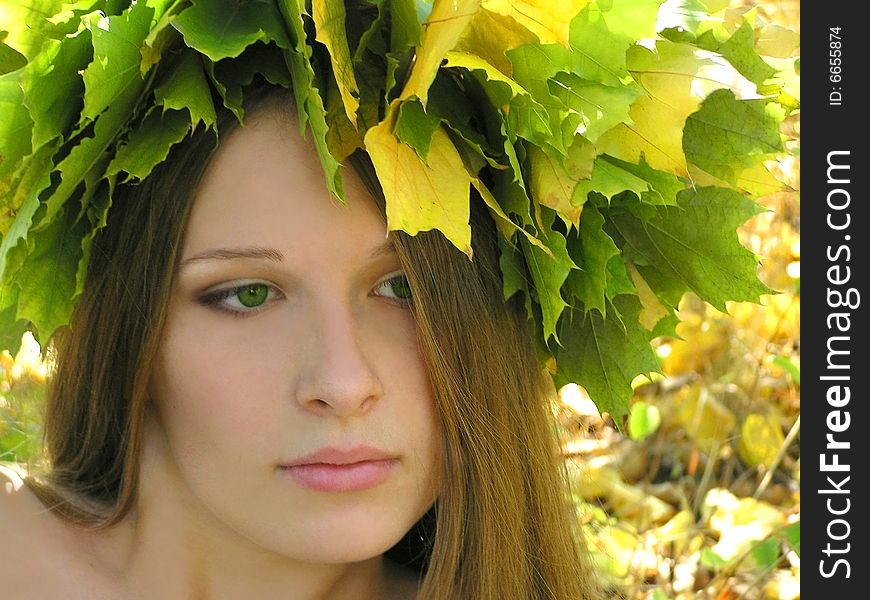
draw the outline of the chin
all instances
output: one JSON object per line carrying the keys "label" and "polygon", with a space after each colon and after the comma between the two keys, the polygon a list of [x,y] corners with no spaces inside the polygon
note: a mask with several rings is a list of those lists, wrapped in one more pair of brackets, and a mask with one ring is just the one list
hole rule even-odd
{"label": "chin", "polygon": [[382,555],[400,540],[406,532],[388,532],[354,531],[350,527],[348,531],[336,534],[328,533],[314,537],[303,547],[307,561],[323,564],[332,564],[362,562]]}
{"label": "chin", "polygon": [[[377,515],[348,514],[348,511],[336,511],[330,515],[310,516],[302,522],[298,521],[284,529],[271,528],[268,532],[260,528],[260,536],[249,536],[254,542],[259,537],[260,544],[279,554],[312,563],[325,564],[350,563],[368,560],[383,554],[401,540],[416,522],[410,514],[408,519],[398,518],[390,519],[387,511]],[[407,520],[407,527],[401,525]]]}

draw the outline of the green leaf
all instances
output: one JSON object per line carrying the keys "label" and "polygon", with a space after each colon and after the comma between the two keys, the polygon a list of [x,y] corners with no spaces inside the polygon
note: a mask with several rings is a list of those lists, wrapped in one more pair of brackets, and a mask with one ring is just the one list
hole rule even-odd
{"label": "green leaf", "polygon": [[541,225],[538,237],[551,252],[547,252],[523,239],[523,249],[527,266],[536,290],[543,315],[543,332],[544,340],[554,337],[559,344],[556,325],[565,308],[568,306],[561,294],[561,289],[571,270],[577,268],[567,251],[565,237],[552,229],[556,212],[541,207]]}
{"label": "green leaf", "polygon": [[700,564],[706,568],[714,571],[718,571],[723,567],[729,563],[709,547],[702,547],[700,554]]}
{"label": "green leaf", "polygon": [[117,99],[103,112],[94,125],[92,137],[81,137],[76,145],[72,147],[69,153],[57,166],[61,179],[57,187],[46,201],[47,210],[45,216],[38,226],[40,228],[51,222],[69,198],[79,190],[81,185],[85,182],[84,193],[81,199],[82,205],[86,203],[90,189],[87,183],[95,183],[103,175],[111,157],[106,151],[122,132],[145,84],[140,81],[138,85],[127,87]]}
{"label": "green leaf", "polygon": [[726,301],[758,301],[759,296],[771,291],[757,279],[757,260],[754,254],[741,246],[736,234],[736,228],[761,210],[756,204],[732,190],[721,188],[699,188],[683,192],[678,199],[679,207],[658,206],[656,217],[647,221],[640,220],[627,212],[614,212],[610,218],[610,223],[634,253],[664,274],[683,282],[700,297],[724,312]]}
{"label": "green leaf", "polygon": [[189,7],[191,0],[172,0],[152,26],[149,33],[140,49],[141,58],[140,71],[143,77],[151,68],[160,61],[164,51],[176,45],[178,40],[181,36],[180,32],[172,26],[173,19],[183,10]]}
{"label": "green leaf", "polygon": [[528,276],[525,269],[525,263],[522,252],[515,247],[506,238],[499,236],[500,253],[499,262],[503,285],[503,292],[505,300],[510,300],[517,292],[524,292],[528,307],[529,298],[528,289],[529,287]]}
{"label": "green leaf", "polygon": [[14,281],[20,288],[17,318],[32,321],[38,333],[38,339],[44,346],[58,327],[68,322],[72,311],[76,284],[76,273],[81,250],[80,245],[86,223],[82,221],[75,222],[75,210],[66,210],[47,227],[32,235],[29,241],[31,250]]}
{"label": "green leaf", "polygon": [[728,40],[714,48],[708,48],[720,53],[742,74],[748,79],[757,85],[761,85],[776,74],[776,69],[769,65],[760,57],[755,49],[755,33],[752,26],[749,22],[744,22],[739,29],[732,34]]}
{"label": "green leaf", "polygon": [[533,235],[512,221],[502,208],[493,194],[479,178],[473,178],[472,184],[486,204],[498,228],[505,239],[512,239],[516,233],[523,235],[530,244],[536,246],[548,255],[552,255],[550,249]]}
{"label": "green leaf", "polygon": [[699,110],[690,116],[686,122],[683,143],[686,156],[690,161],[709,173],[734,185],[743,171],[751,168],[774,153],[782,151],[778,119],[768,113],[766,100],[737,100],[732,91],[723,89],[713,93],[705,99]]}
{"label": "green leaf", "polygon": [[5,207],[6,202],[7,182],[21,163],[22,159],[32,152],[31,137],[33,122],[24,103],[24,94],[19,83],[14,77],[15,73],[0,77],[0,198],[3,198],[1,206]]}
{"label": "green leaf", "polygon": [[85,90],[82,117],[94,120],[105,110],[127,95],[128,91],[143,85],[140,69],[141,56],[139,50],[149,32],[156,15],[154,7],[144,3],[136,3],[120,15],[107,17],[95,13],[88,16],[85,22],[92,34],[94,60],[83,72]]}
{"label": "green leaf", "polygon": [[605,293],[607,300],[613,300],[616,296],[624,294],[637,295],[637,292],[630,277],[627,272],[625,263],[621,255],[610,257],[610,259],[607,263],[606,280],[606,288]]}
{"label": "green leaf", "polygon": [[774,358],[773,362],[785,370],[798,385],[800,385],[800,369],[786,356],[781,355]]}
{"label": "green leaf", "polygon": [[[629,173],[645,181],[649,190],[640,192],[640,197],[643,202],[656,205],[677,205],[677,194],[686,188],[686,184],[673,174],[654,169],[642,160],[639,164],[623,161],[609,155],[601,155],[598,160],[604,160]],[[634,190],[637,194],[639,188]]]}
{"label": "green leaf", "polygon": [[335,197],[343,201],[344,195],[339,162],[331,155],[327,139],[329,128],[326,119],[326,111],[323,99],[314,84],[315,74],[310,62],[311,50],[306,41],[302,7],[297,0],[280,0],[278,5],[284,20],[289,29],[290,47],[285,53],[285,59],[290,70],[301,129],[304,133],[306,125],[310,126],[313,136],[313,140],[325,174],[328,188]]}
{"label": "green leaf", "polygon": [[75,36],[66,38],[62,41],[47,40],[40,54],[21,72],[21,82],[25,97],[24,102],[29,110],[34,123],[32,134],[32,144],[35,149],[57,136],[61,135],[74,125],[78,118],[82,106],[80,100],[84,87],[81,71],[91,62],[93,55],[90,31],[82,30]]}
{"label": "green leaf", "polygon": [[628,76],[626,65],[626,51],[631,43],[638,39],[654,37],[656,17],[660,0],[618,0],[611,3],[591,3],[575,17],[571,24],[570,37],[570,47],[578,56],[578,62],[574,72],[585,79],[599,82],[611,86],[620,86],[624,78]]}
{"label": "green leaf", "polygon": [[7,261],[14,247],[27,237],[34,217],[40,205],[39,194],[49,186],[52,157],[57,148],[57,144],[46,144],[30,157],[28,163],[23,167],[6,200],[10,202],[4,209],[15,215],[7,231],[5,224],[7,220],[5,214],[0,231],[3,235],[0,245],[0,287],[9,274],[15,272],[20,265],[15,265],[10,269]]}
{"label": "green leaf", "polygon": [[18,287],[10,285],[0,285],[0,348],[8,350],[14,355],[16,353],[21,342],[21,338],[27,329],[27,322],[17,318],[18,293]]}
{"label": "green leaf", "polygon": [[619,249],[603,228],[604,218],[594,205],[587,204],[580,219],[578,235],[570,238],[569,253],[579,269],[571,272],[568,278],[567,287],[573,296],[581,302],[585,310],[597,309],[601,314],[605,314],[607,293],[608,266],[613,258],[619,255]]}
{"label": "green leaf", "polygon": [[441,124],[440,118],[431,110],[427,112],[418,99],[410,99],[399,104],[394,133],[401,142],[413,148],[424,162],[427,157],[432,137]]}
{"label": "green leaf", "polygon": [[641,440],[655,433],[661,425],[661,414],[656,406],[639,400],[632,405],[628,421],[628,430],[630,438],[634,440]]}
{"label": "green leaf", "polygon": [[779,542],[776,538],[770,537],[759,543],[754,546],[751,553],[753,560],[758,567],[765,570],[773,568],[779,560],[780,554],[780,546]]}
{"label": "green leaf", "polygon": [[27,61],[26,57],[13,48],[7,45],[4,41],[8,34],[6,31],[0,31],[0,75],[14,71],[26,65]]}
{"label": "green leaf", "polygon": [[620,123],[630,124],[629,108],[631,104],[639,95],[639,91],[633,87],[621,86],[615,87],[607,86],[597,82],[583,79],[572,73],[559,73],[548,82],[550,93],[567,107],[578,114],[580,118],[578,132],[593,143],[606,131]]}
{"label": "green leaf", "polygon": [[325,45],[330,55],[333,73],[341,95],[348,119],[355,125],[357,119],[356,115],[359,104],[359,92],[351,59],[345,27],[346,13],[344,0],[312,0],[312,17],[315,23],[316,39]]}
{"label": "green leaf", "polygon": [[579,181],[574,196],[585,201],[589,193],[594,191],[599,193],[609,200],[615,196],[626,191],[630,191],[640,197],[649,190],[648,182],[629,171],[623,169],[614,162],[608,160],[604,157],[596,157],[590,178]]}
{"label": "green leaf", "polygon": [[562,345],[554,349],[557,366],[554,381],[557,387],[573,382],[583,386],[601,412],[609,412],[619,424],[623,416],[629,413],[629,401],[632,395],[631,381],[638,375],[651,373],[659,369],[658,361],[649,344],[648,333],[638,324],[640,305],[636,297],[622,294],[616,298],[604,317],[597,311],[587,311],[581,306],[567,309],[559,324],[559,335]]}
{"label": "green leaf", "polygon": [[541,145],[546,144],[552,139],[550,117],[545,108],[539,104],[517,83],[480,57],[466,53],[450,51],[446,53],[445,67],[465,69],[476,77],[495,108],[500,109],[506,114],[506,121],[508,125],[509,135],[517,135]]}
{"label": "green leaf", "polygon": [[241,121],[244,116],[242,88],[252,83],[258,74],[270,83],[288,88],[291,87],[291,79],[287,71],[283,52],[273,44],[264,44],[259,42],[250,46],[238,57],[223,59],[215,63],[205,58],[205,71],[223,99],[224,106],[230,109]]}
{"label": "green leaf", "polygon": [[790,549],[794,551],[800,558],[800,520],[786,527],[783,531],[786,542]]}
{"label": "green leaf", "polygon": [[112,177],[121,172],[127,172],[126,182],[132,179],[143,180],[155,166],[165,160],[172,146],[185,138],[191,129],[191,122],[188,114],[180,110],[169,110],[165,112],[153,110],[146,117],[140,125],[132,131],[125,143],[120,145],[114,158],[108,167],[106,177]]}
{"label": "green leaf", "polygon": [[379,2],[380,6],[385,10],[388,6],[391,21],[390,36],[390,48],[393,52],[402,53],[417,46],[420,42],[422,31],[421,23],[418,19],[416,4],[415,0],[391,0],[387,2]]}
{"label": "green leaf", "polygon": [[216,62],[224,58],[238,57],[249,45],[259,41],[267,42],[274,41],[284,48],[289,47],[289,42],[282,26],[282,18],[273,0],[251,0],[228,3],[223,0],[195,0],[193,5],[172,19],[172,24],[183,36],[186,44]]}
{"label": "green leaf", "polygon": [[155,88],[155,101],[165,109],[188,110],[190,115],[190,120],[195,128],[201,120],[207,128],[216,126],[216,113],[208,82],[205,75],[201,58],[196,52],[186,51],[173,69],[162,83]]}
{"label": "green leaf", "polygon": [[56,14],[64,4],[63,0],[17,0],[13,2],[4,1],[0,15],[0,31],[7,33],[6,37],[2,40],[4,44],[28,60],[32,60],[41,49],[44,42],[47,38],[59,38],[71,31],[64,27],[49,21],[47,17]]}
{"label": "green leaf", "polygon": [[601,136],[598,141],[599,152],[627,161],[637,163],[642,159],[653,168],[681,176],[688,175],[688,166],[683,150],[683,129],[687,118],[698,109],[702,100],[714,90],[727,86],[755,88],[730,65],[710,54],[688,45],[659,40],[653,50],[639,45],[632,45],[626,54],[626,64],[633,77],[646,93],[632,104],[629,114],[633,123],[616,125]]}

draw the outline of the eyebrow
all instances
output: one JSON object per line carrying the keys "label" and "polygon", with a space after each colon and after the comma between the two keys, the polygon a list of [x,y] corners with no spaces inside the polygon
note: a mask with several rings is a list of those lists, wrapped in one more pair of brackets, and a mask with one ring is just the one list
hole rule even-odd
{"label": "eyebrow", "polygon": [[[284,254],[277,249],[254,246],[245,246],[241,247],[215,248],[200,252],[181,261],[178,268],[180,269],[187,265],[195,262],[213,260],[254,259],[264,259],[279,263],[284,260]],[[391,237],[377,247],[369,254],[369,260],[374,260],[383,256],[394,254],[396,250]]]}
{"label": "eyebrow", "polygon": [[253,246],[246,246],[242,247],[220,248],[210,249],[196,254],[179,262],[179,269],[187,265],[195,262],[211,260],[255,259],[266,259],[275,262],[282,262],[284,259],[284,255],[276,249]]}

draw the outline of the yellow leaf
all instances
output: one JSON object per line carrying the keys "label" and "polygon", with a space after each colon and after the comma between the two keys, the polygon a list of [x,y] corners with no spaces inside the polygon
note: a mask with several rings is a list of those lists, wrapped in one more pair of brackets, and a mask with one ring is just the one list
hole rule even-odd
{"label": "yellow leaf", "polygon": [[780,426],[775,417],[752,413],[745,418],[741,428],[741,436],[738,443],[738,453],[741,459],[748,465],[752,467],[763,465],[769,468],[780,447],[784,442],[784,437]]}
{"label": "yellow leaf", "polygon": [[432,11],[424,24],[420,47],[417,49],[410,75],[399,99],[403,100],[412,97],[417,97],[424,106],[427,104],[428,90],[446,53],[455,47],[461,35],[479,9],[480,0],[435,0]]}
{"label": "yellow leaf", "polygon": [[[755,197],[765,196],[786,189],[785,184],[777,179],[762,162],[742,171],[736,178],[736,187],[749,193]],[[702,170],[694,165],[689,165],[688,174],[696,186],[703,186],[714,185],[724,187],[730,187],[728,183]]]}
{"label": "yellow leaf", "polygon": [[666,544],[673,544],[675,552],[682,555],[692,536],[696,531],[695,518],[691,511],[687,510],[681,510],[663,525],[653,531],[653,536],[659,543]]}
{"label": "yellow leaf", "polygon": [[635,163],[643,156],[652,167],[682,176],[688,176],[688,168],[682,146],[683,129],[688,116],[697,110],[704,98],[717,88],[730,87],[739,98],[756,97],[755,86],[741,75],[719,55],[683,45],[661,40],[656,43],[654,52],[641,46],[631,46],[626,56],[628,69],[646,93],[633,103],[629,112],[632,124],[620,124],[602,135],[597,142],[598,151]]}
{"label": "yellow leaf", "polygon": [[639,272],[633,263],[627,263],[627,267],[632,280],[637,290],[642,307],[639,317],[640,322],[647,330],[651,331],[660,320],[670,314],[669,309],[661,303],[646,281]]}
{"label": "yellow leaf", "polygon": [[398,99],[391,104],[386,120],[368,130],[365,137],[365,146],[372,160],[386,200],[386,215],[389,230],[401,230],[413,235],[421,231],[439,229],[459,250],[472,257],[469,196],[471,180],[460,155],[447,134],[441,127],[433,135],[426,163],[422,161],[414,149],[400,142],[393,132]]}
{"label": "yellow leaf", "polygon": [[599,152],[612,155],[625,161],[638,162],[642,156],[651,167],[681,176],[688,175],[686,159],[682,149],[682,137],[684,124],[689,113],[678,112],[667,105],[650,97],[641,97],[633,103],[629,112],[633,124],[620,124],[603,134],[599,139],[597,145]]}
{"label": "yellow leaf", "polygon": [[312,0],[312,15],[315,25],[317,40],[325,45],[329,53],[334,74],[341,96],[347,116],[351,123],[356,127],[356,115],[359,104],[359,91],[356,82],[345,29],[346,14],[343,0]]}
{"label": "yellow leaf", "polygon": [[785,513],[768,503],[748,497],[739,499],[726,489],[713,487],[705,496],[703,510],[711,530],[719,534],[719,540],[712,548],[718,555],[727,561],[732,559],[747,551],[756,542],[765,538],[776,529],[786,523]]}
{"label": "yellow leaf", "polygon": [[725,443],[736,424],[737,418],[730,409],[710,395],[708,391],[699,384],[695,384],[681,392],[678,402],[680,406],[678,417],[689,436],[704,450],[709,452]]}
{"label": "yellow leaf", "polygon": [[578,181],[568,173],[563,166],[549,156],[537,146],[529,145],[527,155],[530,167],[530,189],[535,199],[542,205],[554,209],[559,213],[568,216],[571,222],[579,223],[579,218],[582,211],[582,205],[576,207],[572,202],[573,193]]}
{"label": "yellow leaf", "polygon": [[800,45],[800,35],[799,33],[776,24],[769,24],[761,29],[757,36],[755,44],[755,48],[759,54],[772,57],[785,58],[791,57]]}
{"label": "yellow leaf", "polygon": [[557,43],[567,47],[569,43],[569,29],[571,21],[591,0],[483,0],[482,6],[489,11],[505,16],[511,17],[517,22],[536,35],[542,44]]}
{"label": "yellow leaf", "polygon": [[538,40],[537,36],[520,24],[511,16],[499,14],[486,9],[482,6],[458,40],[455,50],[479,56],[491,64],[504,74],[510,76],[512,72],[512,65],[506,56],[507,51]]}

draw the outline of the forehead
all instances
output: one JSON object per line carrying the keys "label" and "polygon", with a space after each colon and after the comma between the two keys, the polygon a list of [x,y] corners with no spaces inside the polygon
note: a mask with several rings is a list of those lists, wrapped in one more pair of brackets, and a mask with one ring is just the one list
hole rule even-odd
{"label": "forehead", "polygon": [[296,121],[285,108],[266,107],[252,115],[222,140],[197,189],[186,229],[182,258],[217,247],[254,245],[276,248],[286,255],[298,254],[311,248],[338,246],[356,252],[369,252],[383,244],[387,234],[384,219],[353,168],[342,169],[347,200],[343,206],[329,193],[319,158],[312,142],[302,138]]}

